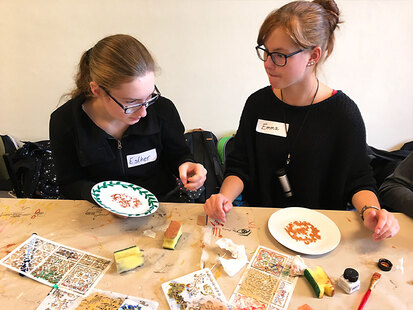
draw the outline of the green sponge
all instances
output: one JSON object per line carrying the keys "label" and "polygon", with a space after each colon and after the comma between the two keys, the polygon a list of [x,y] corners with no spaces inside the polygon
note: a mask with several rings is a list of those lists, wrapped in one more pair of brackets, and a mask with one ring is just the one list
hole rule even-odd
{"label": "green sponge", "polygon": [[180,222],[176,221],[171,221],[170,225],[169,226],[164,235],[163,249],[164,248],[174,250],[179,240],[182,235],[182,226]]}
{"label": "green sponge", "polygon": [[309,282],[318,298],[322,298],[324,296],[324,292],[327,296],[333,296],[334,294],[335,288],[328,276],[320,266],[317,266],[315,271],[314,271],[310,269],[309,268],[305,269],[304,274],[305,277]]}
{"label": "green sponge", "polygon": [[144,264],[144,256],[137,246],[134,246],[120,250],[114,252],[114,255],[116,263],[118,273],[121,273],[129,271],[134,269]]}

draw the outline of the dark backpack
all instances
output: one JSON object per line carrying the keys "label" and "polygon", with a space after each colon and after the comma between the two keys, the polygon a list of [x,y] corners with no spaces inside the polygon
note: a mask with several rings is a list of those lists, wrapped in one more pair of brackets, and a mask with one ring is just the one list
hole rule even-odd
{"label": "dark backpack", "polygon": [[393,173],[398,164],[408,156],[413,150],[413,141],[403,144],[400,150],[388,151],[375,148],[371,146],[367,146],[367,150],[370,161],[370,165],[373,170],[373,175],[376,181],[377,187],[378,188],[380,187],[386,177]]}
{"label": "dark backpack", "polygon": [[36,198],[55,199],[60,197],[56,177],[49,141],[40,141],[38,142],[25,142],[22,147],[12,154],[6,154],[4,157],[5,161],[14,189],[15,194],[19,198]]}
{"label": "dark backpack", "polygon": [[184,134],[187,143],[196,162],[201,163],[207,171],[207,177],[204,184],[205,190],[199,198],[195,199],[195,202],[202,203],[206,201],[212,194],[218,193],[223,181],[224,171],[223,166],[220,160],[217,149],[217,138],[212,132],[199,129],[194,130]]}
{"label": "dark backpack", "polygon": [[0,190],[12,190],[13,187],[10,178],[3,156],[6,154],[12,154],[16,151],[18,147],[17,143],[11,136],[7,135],[0,135]]}

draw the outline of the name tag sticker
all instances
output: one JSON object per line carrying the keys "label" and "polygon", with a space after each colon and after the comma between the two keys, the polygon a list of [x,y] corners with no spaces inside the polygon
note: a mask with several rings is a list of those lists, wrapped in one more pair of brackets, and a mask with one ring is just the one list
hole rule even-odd
{"label": "name tag sticker", "polygon": [[157,158],[157,153],[155,148],[141,153],[131,155],[127,155],[127,158],[128,168],[130,168],[149,163],[155,161]]}
{"label": "name tag sticker", "polygon": [[256,129],[256,131],[260,133],[273,135],[282,137],[286,137],[287,136],[288,126],[290,125],[279,122],[258,119]]}

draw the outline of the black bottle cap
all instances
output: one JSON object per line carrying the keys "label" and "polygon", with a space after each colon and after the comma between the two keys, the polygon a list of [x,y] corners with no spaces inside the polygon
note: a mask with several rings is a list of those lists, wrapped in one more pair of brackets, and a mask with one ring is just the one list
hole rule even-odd
{"label": "black bottle cap", "polygon": [[384,258],[380,258],[378,262],[378,266],[381,270],[385,271],[389,271],[391,270],[393,265],[392,264],[390,261]]}
{"label": "black bottle cap", "polygon": [[359,275],[357,271],[355,269],[351,268],[346,268],[343,275],[345,279],[346,279],[350,282],[356,282],[358,279]]}

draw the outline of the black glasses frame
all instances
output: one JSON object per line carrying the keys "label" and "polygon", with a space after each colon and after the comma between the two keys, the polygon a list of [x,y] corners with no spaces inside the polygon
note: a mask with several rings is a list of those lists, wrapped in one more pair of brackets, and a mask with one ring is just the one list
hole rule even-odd
{"label": "black glasses frame", "polygon": [[139,110],[143,107],[147,108],[151,105],[156,102],[156,100],[162,95],[155,84],[154,92],[150,95],[153,97],[145,102],[130,106],[126,107],[122,104],[109,93],[105,88],[100,86],[110,98],[122,108],[125,114],[131,114]]}
{"label": "black glasses frame", "polygon": [[[261,45],[255,47],[257,54],[259,58],[260,59],[265,62],[267,60],[268,56],[270,56],[273,63],[278,66],[283,67],[287,64],[287,58],[288,58],[297,54],[303,51],[304,51],[304,49],[300,49],[290,54],[285,54],[278,52],[271,52]],[[284,64],[278,64],[273,57],[273,55],[275,55],[283,57],[284,61]],[[265,60],[260,54],[260,50],[266,53],[267,57],[265,57]]]}

